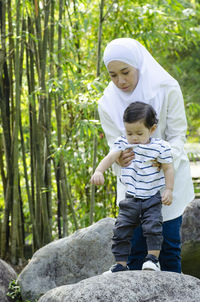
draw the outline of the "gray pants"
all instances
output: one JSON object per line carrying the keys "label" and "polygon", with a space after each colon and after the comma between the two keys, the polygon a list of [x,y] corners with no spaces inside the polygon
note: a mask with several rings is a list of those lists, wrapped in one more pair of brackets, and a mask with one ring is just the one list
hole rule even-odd
{"label": "gray pants", "polygon": [[161,208],[162,206],[160,192],[148,199],[141,199],[132,197],[129,195],[125,196],[127,197],[119,203],[119,214],[117,218],[113,232],[114,234],[113,238],[112,251],[115,257],[116,261],[127,261],[130,253],[131,244],[130,241],[133,235],[133,232],[136,227],[141,224],[143,230],[143,234],[146,239],[147,246],[147,250],[160,250],[162,243],[163,239],[162,234],[162,220]]}

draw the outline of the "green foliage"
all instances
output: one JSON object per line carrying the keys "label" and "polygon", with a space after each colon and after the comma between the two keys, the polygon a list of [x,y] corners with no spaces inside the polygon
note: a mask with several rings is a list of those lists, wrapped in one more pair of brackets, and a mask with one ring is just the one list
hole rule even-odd
{"label": "green foliage", "polygon": [[[94,119],[94,113],[97,106],[97,99],[100,98],[100,93],[103,89],[102,84],[96,79],[91,82],[83,80],[84,86],[88,88],[83,93],[79,93],[72,99],[63,100],[62,105],[64,120],[64,131],[63,142],[65,142],[62,146],[56,147],[56,141],[52,146],[53,152],[52,156],[58,164],[62,152],[66,165],[68,181],[75,210],[79,224],[79,227],[85,227],[89,225],[89,213],[90,207],[89,203],[90,199],[90,179],[92,172],[93,144],[94,135],[98,137],[98,155],[97,162],[108,152],[108,148],[99,120]],[[113,199],[115,199],[115,185],[110,185],[110,181],[114,179],[112,173],[108,173],[105,186],[96,189],[95,208],[95,221],[117,212],[113,209]],[[70,231],[74,231],[74,225],[70,223],[69,227]],[[105,187],[107,190],[107,196],[105,196]],[[71,213],[69,211],[69,217],[71,217]],[[109,202],[105,201],[109,198]]]}
{"label": "green foliage", "polygon": [[16,280],[12,280],[9,284],[9,286],[7,296],[8,296],[13,300],[17,302],[19,302],[23,301],[21,297],[21,292],[20,287],[17,283]]}
{"label": "green foliage", "polygon": [[200,112],[200,104],[198,103],[188,102],[186,105],[187,114],[188,118],[188,125],[189,123],[188,132],[188,136],[190,137],[190,141],[193,142],[199,142],[200,132],[200,118],[199,120]]}
{"label": "green foliage", "polygon": [[[12,280],[11,282],[10,280],[7,296],[9,297],[15,302],[31,302],[28,300],[24,300],[22,299],[20,286],[18,285],[16,280]],[[37,302],[36,300],[35,302]]]}

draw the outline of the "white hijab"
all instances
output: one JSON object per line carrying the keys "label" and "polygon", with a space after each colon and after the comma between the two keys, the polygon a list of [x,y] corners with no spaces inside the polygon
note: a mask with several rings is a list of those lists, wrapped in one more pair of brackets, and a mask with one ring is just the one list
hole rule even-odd
{"label": "white hijab", "polygon": [[141,101],[152,105],[158,114],[158,118],[162,105],[163,99],[157,98],[156,97],[159,93],[161,87],[165,85],[177,86],[178,82],[164,70],[161,66],[152,56],[142,44],[135,40],[130,38],[119,38],[110,42],[105,49],[103,58],[106,68],[110,62],[115,60],[124,62],[136,68],[139,72],[139,79],[136,87],[133,92],[129,93],[124,92],[115,86],[112,80],[104,91],[104,94],[100,100],[99,104],[102,106],[103,110],[107,112],[116,126],[123,132],[124,131],[123,118],[123,113],[129,104],[136,101]]}

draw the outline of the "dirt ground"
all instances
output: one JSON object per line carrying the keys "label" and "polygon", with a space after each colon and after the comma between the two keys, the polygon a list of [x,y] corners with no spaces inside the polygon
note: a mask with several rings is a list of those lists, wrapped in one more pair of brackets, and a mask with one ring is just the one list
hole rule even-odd
{"label": "dirt ground", "polygon": [[20,274],[21,272],[28,263],[28,262],[29,261],[25,260],[20,264],[15,265],[9,262],[10,261],[4,261],[7,263],[12,267],[17,274]]}

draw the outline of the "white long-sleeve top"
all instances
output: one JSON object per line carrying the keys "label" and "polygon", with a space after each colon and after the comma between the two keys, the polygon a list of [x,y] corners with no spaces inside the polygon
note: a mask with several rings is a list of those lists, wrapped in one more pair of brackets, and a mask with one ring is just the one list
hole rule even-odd
{"label": "white long-sleeve top", "polygon": [[[163,139],[170,143],[172,151],[174,169],[175,171],[175,177],[173,195],[173,203],[169,206],[163,205],[162,212],[164,221],[170,220],[178,217],[183,214],[186,207],[194,198],[194,192],[190,169],[189,161],[186,153],[184,149],[184,145],[186,138],[187,123],[185,114],[184,103],[181,90],[179,86],[162,86],[157,95],[151,100],[148,102],[153,106],[158,101],[162,99],[162,106],[159,113],[159,122],[156,130],[152,136]],[[120,127],[112,121],[112,119],[105,109],[105,103],[103,106],[100,98],[98,107],[99,115],[102,127],[105,133],[108,144],[111,149],[116,138],[122,135],[125,135],[125,130],[122,131]],[[126,187],[118,180],[121,173],[121,167],[114,163],[113,170],[117,178],[117,201],[124,199]],[[123,112],[121,112],[121,118],[123,118]]]}

